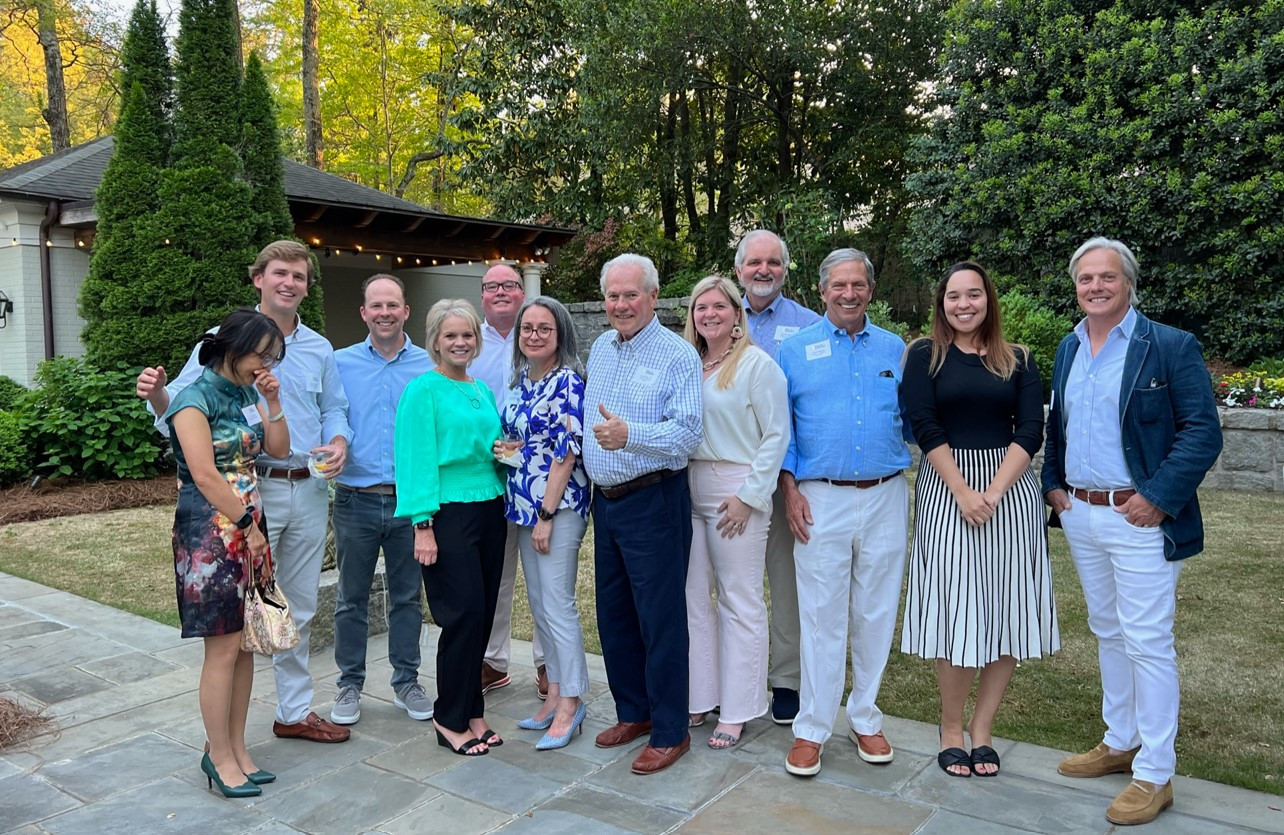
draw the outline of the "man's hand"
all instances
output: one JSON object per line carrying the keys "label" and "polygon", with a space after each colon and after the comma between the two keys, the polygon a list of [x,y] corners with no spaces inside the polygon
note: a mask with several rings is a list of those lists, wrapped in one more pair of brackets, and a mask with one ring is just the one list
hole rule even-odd
{"label": "man's hand", "polygon": [[416,561],[423,565],[427,566],[435,564],[438,554],[438,548],[432,528],[422,529],[415,528],[414,533],[414,543],[413,554]]}
{"label": "man's hand", "polygon": [[1140,494],[1136,494],[1122,504],[1114,507],[1115,512],[1124,514],[1128,522],[1137,527],[1149,528],[1156,527],[1162,522],[1166,514]]}
{"label": "man's hand", "polygon": [[786,517],[790,529],[798,542],[805,544],[810,540],[810,534],[808,528],[814,524],[808,501],[798,488],[791,475],[788,481],[781,479],[781,487],[785,492]]}
{"label": "man's hand", "polygon": [[327,461],[323,473],[326,480],[335,479],[341,472],[346,462],[347,442],[342,436],[336,436],[329,444],[316,447],[311,450],[311,454],[323,453],[327,455]]}
{"label": "man's hand", "polygon": [[163,366],[144,368],[136,380],[136,396],[149,402],[159,417],[168,405],[168,397],[165,391],[167,376]]}
{"label": "man's hand", "polygon": [[1070,510],[1072,506],[1068,492],[1063,489],[1058,488],[1048,491],[1045,495],[1045,502],[1059,515]]}
{"label": "man's hand", "polygon": [[603,404],[599,404],[598,409],[605,421],[592,427],[595,437],[600,447],[605,450],[618,450],[624,448],[628,440],[628,426],[625,421],[606,410]]}

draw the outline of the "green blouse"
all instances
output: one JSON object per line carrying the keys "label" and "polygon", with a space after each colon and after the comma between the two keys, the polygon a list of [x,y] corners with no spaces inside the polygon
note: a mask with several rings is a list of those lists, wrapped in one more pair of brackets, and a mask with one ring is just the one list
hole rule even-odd
{"label": "green blouse", "polygon": [[444,503],[484,501],[504,494],[503,465],[495,461],[492,452],[493,443],[501,437],[501,425],[493,394],[483,382],[458,383],[435,371],[431,371],[411,380],[402,395],[397,410],[394,434],[395,477],[397,492],[396,516],[409,518],[416,523],[432,518]]}

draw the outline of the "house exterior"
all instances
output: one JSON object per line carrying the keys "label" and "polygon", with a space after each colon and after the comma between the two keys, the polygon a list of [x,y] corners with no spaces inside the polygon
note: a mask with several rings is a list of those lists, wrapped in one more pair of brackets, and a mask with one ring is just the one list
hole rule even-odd
{"label": "house exterior", "polygon": [[[497,260],[512,264],[522,274],[528,296],[539,293],[540,276],[560,247],[575,235],[572,229],[444,214],[286,159],[285,188],[297,235],[317,253],[324,293],[327,336],[337,348],[363,339],[367,332],[358,315],[361,282],[376,271],[395,274],[405,282],[412,315],[407,329],[415,343],[424,343],[424,314],[436,300],[455,296],[480,304],[479,277]],[[97,219],[93,197],[115,146],[107,136],[0,172],[0,373],[28,386],[40,361],[56,355],[83,356],[80,336],[84,323],[78,312],[79,291],[87,274]]]}

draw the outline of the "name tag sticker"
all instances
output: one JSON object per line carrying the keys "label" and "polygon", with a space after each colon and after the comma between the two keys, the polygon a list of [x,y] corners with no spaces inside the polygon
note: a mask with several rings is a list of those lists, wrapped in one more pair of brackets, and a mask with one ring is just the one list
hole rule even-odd
{"label": "name tag sticker", "polygon": [[636,370],[634,376],[635,381],[638,385],[647,386],[653,386],[658,382],[659,376],[657,371],[652,368],[643,367]]}
{"label": "name tag sticker", "polygon": [[796,326],[790,326],[778,325],[775,330],[774,337],[775,341],[779,342],[796,333],[800,328]]}
{"label": "name tag sticker", "polygon": [[243,413],[249,426],[255,426],[262,422],[262,417],[256,405],[251,405],[243,408]]}
{"label": "name tag sticker", "polygon": [[830,343],[827,341],[810,344],[806,346],[806,359],[810,361],[831,356],[832,350]]}

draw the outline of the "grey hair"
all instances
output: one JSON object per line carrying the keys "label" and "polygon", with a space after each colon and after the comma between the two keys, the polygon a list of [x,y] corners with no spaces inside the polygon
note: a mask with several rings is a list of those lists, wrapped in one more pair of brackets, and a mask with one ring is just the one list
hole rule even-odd
{"label": "grey hair", "polygon": [[541,295],[525,301],[519,310],[514,327],[516,334],[514,341],[512,365],[513,373],[509,387],[516,387],[520,381],[522,372],[529,367],[529,361],[521,350],[521,326],[524,316],[531,307],[538,306],[545,308],[553,316],[557,334],[557,347],[553,368],[568,367],[581,377],[585,375],[578,356],[578,339],[570,313],[564,305],[552,297]]}
{"label": "grey hair", "polygon": [[433,304],[426,317],[426,349],[435,363],[439,363],[443,360],[436,346],[444,321],[451,316],[457,316],[468,321],[476,335],[476,347],[473,359],[480,355],[482,347],[482,322],[474,307],[465,299],[443,299]]}
{"label": "grey hair", "polygon": [[874,269],[871,261],[867,254],[860,250],[852,248],[840,248],[829,253],[821,263],[819,267],[819,288],[823,291],[827,285],[829,274],[834,267],[842,263],[851,262],[861,263],[864,267],[867,279],[871,289],[875,287]]}
{"label": "grey hair", "polygon": [[647,292],[659,292],[659,274],[654,262],[648,257],[633,253],[624,253],[608,261],[602,268],[600,275],[600,288],[604,297],[606,293],[606,281],[609,271],[618,266],[634,266],[641,269],[643,277],[643,290]]}
{"label": "grey hair", "polygon": [[1124,276],[1127,280],[1129,285],[1129,302],[1131,306],[1136,306],[1139,302],[1136,287],[1139,274],[1139,266],[1137,258],[1127,245],[1118,240],[1102,236],[1098,236],[1085,241],[1075,252],[1072,256],[1069,263],[1069,273],[1072,281],[1077,281],[1076,272],[1078,263],[1085,254],[1096,249],[1108,249],[1119,255]]}
{"label": "grey hair", "polygon": [[767,229],[756,229],[743,236],[738,245],[734,258],[734,267],[737,272],[743,267],[748,246],[755,240],[764,237],[769,237],[779,244],[781,258],[784,268],[783,276],[787,279],[789,270],[790,259],[789,252],[786,242],[777,234]]}

